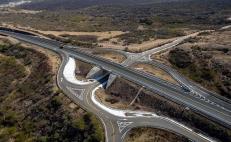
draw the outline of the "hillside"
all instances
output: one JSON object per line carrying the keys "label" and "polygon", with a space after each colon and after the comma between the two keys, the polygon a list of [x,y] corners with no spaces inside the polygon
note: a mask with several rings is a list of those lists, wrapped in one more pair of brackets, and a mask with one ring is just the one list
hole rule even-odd
{"label": "hillside", "polygon": [[40,1],[25,5],[26,6],[22,6],[25,8],[41,10],[45,9],[47,10],[64,9],[76,9],[88,7],[96,5],[132,5],[147,4],[160,3],[174,1],[180,1],[178,0],[125,0],[127,1],[123,0],[42,0],[44,1]]}
{"label": "hillside", "polygon": [[197,36],[195,39],[191,39],[190,41],[185,43],[170,51],[168,57],[170,63],[178,70],[183,74],[192,80],[198,83],[207,88],[216,92],[222,96],[226,97],[231,100],[231,58],[230,37],[231,31],[219,31],[206,35]]}
{"label": "hillside", "polygon": [[0,141],[3,142],[51,142],[61,142],[59,141],[68,142],[73,141],[77,142],[90,141],[98,142],[103,141],[104,137],[103,130],[99,121],[96,117],[80,108],[81,107],[75,104],[58,89],[55,83],[55,73],[57,73],[59,60],[56,54],[50,52],[44,49],[38,49],[38,47],[26,44],[15,44],[0,36],[0,113]]}
{"label": "hillside", "polygon": [[[195,30],[217,28],[226,25],[231,22],[226,20],[231,14],[231,0],[207,0],[199,1],[201,0],[188,1],[174,2],[162,4],[162,3],[136,5],[130,6],[126,5],[127,1],[123,2],[123,3],[119,0],[123,5],[116,5],[117,1],[113,4],[110,0],[111,5],[103,6],[92,6],[98,3],[102,5],[107,3],[96,1],[88,3],[90,1],[75,1],[71,0],[65,1],[61,0],[55,1],[51,0],[47,0],[24,5],[25,8],[36,9],[47,9],[52,11],[45,11],[34,14],[23,13],[25,14],[11,13],[0,13],[0,20],[6,23],[11,23],[16,25],[20,25],[24,27],[31,27],[36,29],[45,30],[68,31],[121,31],[133,31],[119,38],[129,44],[136,42],[140,43],[156,37],[167,38],[173,37],[177,35],[182,35],[182,32]],[[139,30],[139,27],[143,27],[143,30]],[[77,8],[86,7],[82,9]],[[60,8],[64,8],[61,11]]]}
{"label": "hillside", "polygon": [[0,2],[0,6],[2,4],[15,3],[19,2],[32,1],[38,1],[36,0],[1,0]]}

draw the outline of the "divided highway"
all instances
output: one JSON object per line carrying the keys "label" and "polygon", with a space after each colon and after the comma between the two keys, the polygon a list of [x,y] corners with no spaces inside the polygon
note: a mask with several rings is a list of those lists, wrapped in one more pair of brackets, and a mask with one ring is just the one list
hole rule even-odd
{"label": "divided highway", "polygon": [[[124,118],[116,117],[103,110],[102,110],[93,103],[90,98],[91,91],[100,84],[94,83],[91,85],[81,86],[75,85],[65,80],[62,73],[67,62],[69,57],[71,57],[91,63],[96,65],[116,75],[121,76],[129,80],[146,87],[156,93],[169,99],[192,109],[213,120],[218,122],[227,127],[231,128],[231,112],[225,109],[216,106],[194,97],[185,92],[180,87],[169,84],[162,81],[145,73],[134,70],[122,65],[115,63],[109,61],[90,54],[79,49],[72,50],[68,48],[59,49],[59,47],[63,44],[56,41],[51,40],[42,38],[35,36],[27,35],[0,30],[0,33],[16,38],[20,40],[41,46],[57,52],[62,56],[63,60],[58,76],[58,81],[59,85],[69,97],[86,109],[94,113],[101,118],[105,126],[107,134],[107,141],[121,141],[121,138],[123,138],[127,131],[134,127],[143,126],[148,126],[159,127],[172,130],[187,136],[197,141],[210,141],[199,136],[195,134],[195,132],[190,132],[180,127],[168,122],[162,120],[146,118],[145,117],[131,118],[125,120]],[[76,98],[75,94],[76,90],[85,90],[83,94],[81,93],[85,99]],[[118,121],[124,124],[127,127],[124,127],[123,132],[118,130],[120,129]],[[113,140],[109,135],[114,135]],[[128,121],[134,123],[124,123]],[[98,108],[96,112],[95,108]]]}
{"label": "divided highway", "polygon": [[207,116],[211,119],[217,121],[225,126],[227,126],[231,129],[231,112],[220,108],[220,107],[215,106],[198,99],[185,93],[182,89],[170,86],[166,86],[166,84],[162,83],[161,83],[155,78],[149,75],[123,66],[95,56],[94,55],[90,55],[80,50],[78,52],[74,52],[67,49],[70,53],[69,54],[74,57],[80,60],[82,60],[96,65],[116,75],[121,76],[142,86],[144,86],[148,89],[171,100],[180,104],[184,104],[185,106],[195,110],[206,116]]}

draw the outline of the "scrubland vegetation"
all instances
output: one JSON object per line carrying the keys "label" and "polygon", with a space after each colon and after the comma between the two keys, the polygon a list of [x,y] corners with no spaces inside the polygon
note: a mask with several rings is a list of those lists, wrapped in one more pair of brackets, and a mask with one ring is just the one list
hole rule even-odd
{"label": "scrubland vegetation", "polygon": [[[173,0],[160,1],[156,2],[151,2],[147,0],[135,0],[132,4],[130,0],[114,0],[113,3],[104,3],[104,1],[93,2],[89,0],[82,1],[72,0],[48,0],[45,4],[41,1],[23,6],[23,8],[34,10],[42,10],[41,12],[33,14],[27,13],[0,13],[0,21],[12,25],[32,28],[47,31],[82,31],[87,32],[124,31],[124,34],[113,37],[109,37],[100,41],[97,36],[85,35],[74,35],[64,34],[59,36],[47,35],[51,38],[69,44],[89,48],[93,48],[99,46],[99,42],[109,41],[113,38],[116,38],[115,42],[120,46],[120,42],[125,51],[131,51],[128,46],[134,44],[141,44],[146,41],[158,39],[167,39],[185,35],[199,30],[210,29],[217,29],[231,23],[227,18],[230,18],[231,12],[231,0],[181,0],[177,1]],[[71,102],[57,87],[54,82],[54,75],[49,64],[48,58],[43,54],[31,49],[25,49],[20,45],[12,45],[6,42],[0,44],[0,141],[42,141],[61,141],[65,142],[74,141],[104,141],[104,136],[102,127],[97,118],[91,114],[87,113],[76,105],[72,109],[68,106]],[[174,49],[168,53],[165,53],[163,62],[171,65],[181,73],[194,81],[211,90],[215,91],[222,96],[231,99],[231,70],[230,32],[224,34],[221,30],[211,37],[209,33],[188,40],[183,44]],[[143,109],[156,112],[158,114],[172,118],[200,132],[225,142],[231,141],[231,130],[218,124],[183,106],[170,101],[154,93],[144,89],[140,94],[133,105],[137,109]],[[118,102],[128,104],[133,100],[140,87],[140,86],[123,79],[119,77],[104,93],[109,96],[106,101],[115,104]],[[140,129],[136,129],[131,133],[128,141],[138,140],[142,137],[154,141],[155,137],[147,137],[152,134],[178,141],[185,141],[184,138],[174,136],[161,130],[152,130],[144,128]],[[76,61],[77,65],[76,74],[83,79],[93,66],[80,61]],[[144,51],[142,49],[136,50],[136,52]],[[117,58],[111,55],[110,58]],[[119,4],[124,1],[123,5]]]}
{"label": "scrubland vegetation", "polygon": [[164,130],[151,128],[135,128],[130,131],[126,139],[125,138],[125,142],[163,142],[161,141],[170,142],[188,142],[190,141],[186,138]]}
{"label": "scrubland vegetation", "polygon": [[173,50],[169,52],[168,58],[171,64],[178,70],[192,80],[211,90],[212,90],[225,97],[231,99],[231,59],[230,57],[231,53],[230,45],[231,45],[229,38],[230,31],[225,32],[216,32],[210,35],[202,35],[188,41],[184,44]]}
{"label": "scrubland vegetation", "polygon": [[102,126],[98,119],[94,116],[86,112],[76,105],[73,109],[69,107],[71,101],[56,87],[54,80],[55,76],[52,71],[47,56],[33,49],[24,48],[20,45],[12,45],[6,42],[0,44],[0,93],[1,91],[0,100],[0,141],[32,142],[41,142],[60,141],[64,142],[77,141],[81,142],[86,141],[104,141],[104,135]]}
{"label": "scrubland vegetation", "polygon": [[[82,1],[84,2],[76,1],[66,2],[62,1],[50,1],[40,5],[31,3],[25,7],[29,9],[40,9],[44,11],[36,14],[0,14],[0,19],[6,23],[18,24],[25,27],[30,26],[30,27],[42,30],[71,31],[128,31],[130,32],[120,37],[126,44],[135,43],[141,43],[150,39],[151,38],[169,38],[184,35],[186,31],[191,31],[195,30],[216,28],[226,24],[230,23],[227,19],[231,12],[230,9],[231,4],[229,0],[199,0],[171,2],[164,3],[146,2],[134,2],[134,4],[125,4],[121,5],[117,3],[119,2],[108,4],[104,2],[96,5],[92,1],[90,5],[83,3],[89,3],[90,2]],[[41,5],[49,5],[49,7],[44,7]],[[139,29],[140,25],[144,28]],[[60,11],[60,6],[63,8]],[[123,3],[127,3],[124,0]],[[61,2],[63,5],[59,5]]]}
{"label": "scrubland vegetation", "polygon": [[[134,105],[140,107],[138,106],[142,106],[141,110],[142,109],[153,111],[160,115],[167,116],[176,120],[192,128],[196,131],[198,131],[206,134],[210,136],[218,139],[221,141],[230,141],[231,135],[231,131],[227,128],[210,120],[194,111],[189,109],[185,109],[185,107],[183,106],[170,101],[165,98],[158,95],[145,89],[140,93],[140,94],[136,100],[135,104]],[[114,98],[120,98],[118,99],[129,104],[132,100],[133,100],[140,88],[141,87],[131,82],[121,78],[119,78],[106,90],[105,90],[108,95],[113,97]]]}

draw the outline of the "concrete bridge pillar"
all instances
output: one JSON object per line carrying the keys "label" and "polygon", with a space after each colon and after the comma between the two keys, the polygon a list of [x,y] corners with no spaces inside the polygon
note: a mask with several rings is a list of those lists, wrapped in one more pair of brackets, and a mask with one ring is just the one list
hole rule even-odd
{"label": "concrete bridge pillar", "polygon": [[109,88],[115,80],[117,77],[117,76],[113,74],[109,74],[111,75],[109,76],[106,88]]}
{"label": "concrete bridge pillar", "polygon": [[101,76],[105,73],[104,70],[96,66],[95,67],[94,66],[88,74],[87,74],[86,78],[89,79],[95,79]]}

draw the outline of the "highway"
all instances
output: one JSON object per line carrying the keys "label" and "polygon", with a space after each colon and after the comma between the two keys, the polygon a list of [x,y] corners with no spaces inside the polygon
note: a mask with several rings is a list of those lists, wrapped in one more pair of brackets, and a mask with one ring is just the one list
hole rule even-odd
{"label": "highway", "polygon": [[[206,89],[191,81],[190,81],[181,75],[175,70],[170,67],[163,64],[159,62],[153,60],[151,61],[143,62],[139,62],[142,63],[149,64],[159,68],[165,71],[177,81],[181,86],[185,86],[188,87],[191,92],[190,95],[194,95],[194,97],[200,97],[200,98],[208,101],[208,103],[211,103],[220,107],[223,109],[227,109],[227,111],[230,111],[231,109],[231,102],[230,100],[223,97],[213,92],[209,91]],[[222,105],[219,105],[220,104]]]}
{"label": "highway", "polygon": [[71,83],[65,78],[63,73],[69,58],[68,53],[61,53],[63,60],[57,77],[57,81],[59,86],[72,100],[78,104],[83,108],[89,112],[91,112],[98,116],[102,121],[105,128],[106,136],[106,140],[109,142],[118,142],[123,141],[128,131],[136,127],[146,126],[151,127],[164,129],[183,135],[188,138],[192,140],[201,142],[206,141],[211,141],[211,140],[201,136],[197,134],[197,133],[186,127],[168,118],[157,116],[148,112],[133,112],[125,111],[124,110],[124,115],[116,115],[119,113],[114,113],[111,108],[109,111],[103,109],[99,106],[94,103],[92,97],[97,89],[102,85],[100,82],[89,82],[89,85],[80,85]]}
{"label": "highway", "polygon": [[[208,90],[189,80],[185,78],[181,75],[175,70],[170,67],[153,60],[150,57],[151,55],[156,54],[168,49],[173,48],[175,47],[189,38],[194,37],[199,34],[205,32],[214,32],[211,30],[204,30],[206,31],[202,31],[178,38],[175,40],[171,42],[156,48],[139,53],[132,53],[119,50],[111,49],[92,49],[89,51],[116,52],[126,57],[126,60],[121,64],[124,66],[130,66],[137,63],[144,63],[152,65],[157,67],[163,70],[168,73],[177,81],[178,81],[181,86],[177,86],[174,84],[170,84],[163,80],[159,79],[159,81],[168,85],[179,89],[179,87],[184,88],[188,88],[186,89],[192,92],[188,93],[190,95],[207,103],[209,103],[216,106],[226,110],[229,111],[231,110],[231,101],[228,99]],[[113,79],[110,79],[111,83],[116,79],[116,75],[111,74],[111,78]],[[158,80],[158,78],[155,79]],[[75,48],[77,47],[72,47]],[[85,49],[88,50],[90,49]]]}
{"label": "highway", "polygon": [[184,92],[180,87],[172,85],[168,83],[149,75],[142,72],[136,71],[132,69],[125,66],[114,63],[87,53],[81,50],[72,50],[68,48],[60,49],[61,43],[42,38],[35,36],[19,34],[20,33],[14,33],[7,31],[1,31],[0,29],[0,33],[11,36],[20,40],[41,46],[42,47],[47,48],[60,54],[63,60],[57,78],[59,87],[74,101],[86,110],[91,112],[97,115],[102,121],[105,127],[106,137],[106,141],[122,141],[127,132],[132,128],[136,127],[147,126],[151,126],[155,127],[169,130],[183,135],[193,140],[198,141],[211,141],[194,132],[164,118],[158,117],[149,117],[145,116],[135,117],[120,117],[110,114],[110,112],[104,110],[92,102],[92,91],[101,84],[99,82],[95,82],[88,85],[83,85],[73,84],[67,81],[63,75],[63,71],[70,57],[85,61],[96,65],[112,73],[123,77],[129,80],[146,87],[154,92],[167,98],[178,103],[183,104],[188,107],[195,110],[212,119],[224,125],[224,124],[230,127],[230,112],[224,109],[208,103],[206,103],[202,100],[196,98]]}
{"label": "highway", "polygon": [[[62,73],[68,60],[67,59],[67,55],[66,55],[62,58],[64,58],[63,62],[59,71],[58,78],[59,85],[69,97],[84,108],[86,108],[86,110],[91,112],[97,115],[102,120],[105,127],[107,136],[106,135],[107,141],[112,142],[122,141],[129,130],[136,127],[146,126],[164,129],[183,135],[195,141],[206,141],[208,140],[203,137],[199,136],[194,132],[188,128],[183,127],[172,120],[167,118],[148,115],[147,117],[147,114],[151,114],[152,113],[142,112],[138,112],[140,113],[134,112],[130,113],[130,117],[127,111],[125,111],[126,115],[120,116],[122,115],[116,115],[119,113],[113,113],[116,111],[109,110],[111,111],[107,111],[96,105],[92,100],[92,95],[94,95],[94,90],[95,90],[102,84],[98,82],[96,82],[86,86],[82,85],[72,84],[68,81],[65,78]],[[76,90],[81,90],[84,92],[83,94],[79,92],[77,94]],[[135,117],[137,116],[134,114],[139,114],[139,117]]]}

